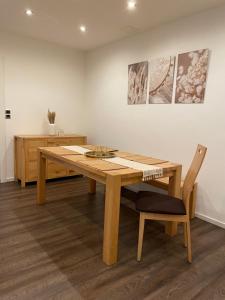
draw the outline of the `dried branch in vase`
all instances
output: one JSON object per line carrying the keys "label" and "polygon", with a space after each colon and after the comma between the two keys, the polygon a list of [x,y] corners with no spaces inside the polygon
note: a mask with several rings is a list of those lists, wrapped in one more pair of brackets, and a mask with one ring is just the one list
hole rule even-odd
{"label": "dried branch in vase", "polygon": [[48,119],[50,124],[55,124],[55,120],[56,114],[55,112],[50,112],[52,111],[48,110]]}

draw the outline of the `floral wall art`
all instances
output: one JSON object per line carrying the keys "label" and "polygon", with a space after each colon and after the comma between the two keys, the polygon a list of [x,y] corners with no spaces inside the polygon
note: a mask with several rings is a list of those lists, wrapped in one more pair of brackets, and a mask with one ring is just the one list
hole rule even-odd
{"label": "floral wall art", "polygon": [[175,59],[174,55],[170,57],[166,57],[152,60],[150,60],[149,67],[149,103],[152,104],[168,104],[172,103],[173,87],[174,77]]}
{"label": "floral wall art", "polygon": [[207,48],[202,50],[194,51],[187,53],[179,54],[178,59],[177,74],[176,83],[176,88],[175,103],[187,104],[194,103],[194,104],[199,103],[203,103],[205,94],[206,82],[208,67],[208,63],[209,51]]}
{"label": "floral wall art", "polygon": [[128,104],[146,104],[147,98],[147,94],[148,74],[148,63],[146,60],[145,62],[135,63],[137,64],[132,64],[128,66]]}
{"label": "floral wall art", "polygon": [[150,62],[146,61],[128,65],[128,105],[137,104],[146,104],[148,99],[148,104],[171,104],[175,97],[175,103],[180,104],[193,104],[204,103],[209,57],[209,49],[203,49],[184,53],[178,55],[176,77],[176,88],[174,82],[174,77],[176,62],[176,56],[171,56],[154,59],[150,59]]}

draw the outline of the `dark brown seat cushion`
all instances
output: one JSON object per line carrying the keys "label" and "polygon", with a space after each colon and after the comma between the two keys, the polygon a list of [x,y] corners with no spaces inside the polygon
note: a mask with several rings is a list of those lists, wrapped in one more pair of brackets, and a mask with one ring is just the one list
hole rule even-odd
{"label": "dark brown seat cushion", "polygon": [[186,210],[183,201],[177,198],[170,196],[158,193],[146,191],[141,191],[136,193],[123,188],[122,192],[122,196],[131,200],[135,201],[136,205],[136,209],[141,212],[147,212],[163,214],[185,215],[186,214]]}
{"label": "dark brown seat cushion", "polygon": [[123,187],[121,189],[121,196],[134,202],[136,202],[137,201],[139,192],[135,192],[130,190]]}

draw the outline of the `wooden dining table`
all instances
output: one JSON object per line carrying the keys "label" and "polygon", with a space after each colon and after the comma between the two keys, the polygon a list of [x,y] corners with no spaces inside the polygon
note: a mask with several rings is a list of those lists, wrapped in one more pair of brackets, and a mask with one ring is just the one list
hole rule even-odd
{"label": "wooden dining table", "polygon": [[[103,247],[103,262],[108,265],[112,265],[116,263],[118,259],[118,241],[119,225],[120,209],[121,187],[143,182],[143,173],[137,170],[99,159],[91,158],[62,147],[43,147],[38,149],[38,172],[37,195],[37,205],[43,205],[46,201],[46,164],[48,160],[61,164],[65,167],[73,170],[85,176],[89,179],[89,193],[93,194],[96,193],[96,182],[100,182],[106,186],[105,199],[104,224]],[[176,197],[180,197],[181,173],[182,165],[161,159],[120,151],[116,151],[115,156],[123,158],[133,161],[160,167],[163,169],[163,177],[169,177],[169,194]],[[173,237],[177,232],[177,224],[173,222],[167,222],[165,228],[166,233]],[[91,145],[83,145],[82,147],[93,150],[95,146]]]}

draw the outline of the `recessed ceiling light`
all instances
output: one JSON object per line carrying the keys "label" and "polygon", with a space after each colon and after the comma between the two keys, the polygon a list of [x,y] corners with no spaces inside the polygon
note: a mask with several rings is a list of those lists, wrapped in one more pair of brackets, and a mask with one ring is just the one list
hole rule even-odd
{"label": "recessed ceiling light", "polygon": [[134,10],[136,7],[136,1],[134,0],[129,0],[127,4],[129,10]]}
{"label": "recessed ceiling light", "polygon": [[25,13],[27,14],[25,15],[32,16],[33,14],[33,13],[31,9],[26,9]]}
{"label": "recessed ceiling light", "polygon": [[79,27],[81,32],[86,32],[86,26],[82,25]]}

